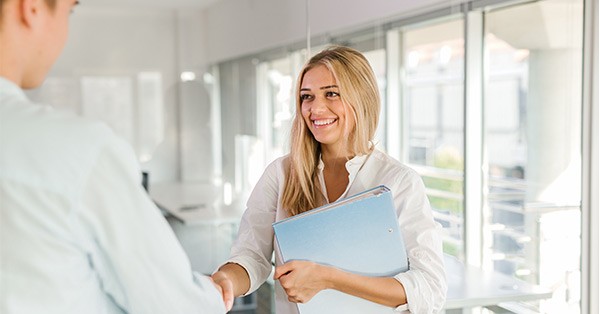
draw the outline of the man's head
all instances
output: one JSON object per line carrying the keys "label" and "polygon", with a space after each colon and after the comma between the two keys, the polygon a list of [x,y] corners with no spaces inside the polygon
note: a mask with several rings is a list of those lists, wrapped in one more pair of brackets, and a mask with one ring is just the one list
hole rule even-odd
{"label": "man's head", "polygon": [[60,54],[66,42],[68,31],[69,16],[72,9],[79,1],[73,0],[0,0],[0,40],[2,44],[0,58],[0,75],[14,82],[23,88],[34,88],[41,84],[49,70]]}

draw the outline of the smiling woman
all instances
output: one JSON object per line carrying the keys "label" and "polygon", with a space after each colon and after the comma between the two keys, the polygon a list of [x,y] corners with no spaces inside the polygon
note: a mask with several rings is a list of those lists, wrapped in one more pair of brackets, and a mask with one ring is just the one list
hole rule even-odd
{"label": "smiling woman", "polygon": [[[213,276],[216,283],[237,296],[251,293],[263,283],[271,272],[271,257],[275,250],[276,312],[287,314],[297,313],[296,303],[309,302],[313,296],[325,289],[332,289],[398,310],[409,310],[414,313],[436,313],[442,308],[445,298],[446,286],[442,256],[441,242],[421,180],[415,172],[374,147],[373,140],[379,117],[380,101],[375,77],[367,59],[358,51],[347,47],[335,46],[322,51],[310,59],[300,72],[296,92],[296,114],[293,122],[291,138],[291,153],[274,161],[267,168],[250,196],[230,258]],[[281,262],[274,241],[272,223],[348,196],[359,193],[379,185],[387,185],[392,192],[399,225],[405,237],[410,267],[408,271],[389,277],[371,277],[354,274],[329,266],[306,261]]]}

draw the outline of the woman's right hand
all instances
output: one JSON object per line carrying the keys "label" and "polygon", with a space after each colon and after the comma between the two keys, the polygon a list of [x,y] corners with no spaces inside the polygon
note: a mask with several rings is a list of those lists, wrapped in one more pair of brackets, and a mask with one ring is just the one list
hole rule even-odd
{"label": "woman's right hand", "polygon": [[224,303],[227,311],[229,311],[232,309],[234,298],[234,294],[233,283],[231,279],[229,278],[227,273],[223,271],[216,271],[211,277],[214,283],[220,287]]}

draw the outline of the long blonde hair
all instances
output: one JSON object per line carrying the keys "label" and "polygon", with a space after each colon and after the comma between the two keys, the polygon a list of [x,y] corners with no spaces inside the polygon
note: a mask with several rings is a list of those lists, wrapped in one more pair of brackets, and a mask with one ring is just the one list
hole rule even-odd
{"label": "long blonde hair", "polygon": [[354,155],[362,155],[370,153],[374,147],[371,143],[376,131],[379,117],[380,105],[380,98],[376,80],[372,69],[366,58],[359,52],[351,48],[340,46],[332,46],[318,53],[307,62],[299,74],[297,81],[296,94],[296,111],[291,132],[291,148],[288,161],[285,185],[282,197],[282,205],[288,212],[290,217],[322,205],[324,200],[322,192],[318,187],[316,178],[318,162],[320,154],[320,145],[313,136],[302,116],[301,107],[300,90],[304,76],[309,70],[320,65],[326,66],[333,75],[339,88],[341,100],[347,111],[353,115],[355,123],[354,130],[345,130],[348,134],[348,151]]}

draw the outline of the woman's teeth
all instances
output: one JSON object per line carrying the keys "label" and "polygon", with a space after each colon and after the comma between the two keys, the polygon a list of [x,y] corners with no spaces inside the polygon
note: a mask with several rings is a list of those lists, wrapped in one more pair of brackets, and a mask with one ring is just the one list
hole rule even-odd
{"label": "woman's teeth", "polygon": [[331,124],[337,120],[335,119],[323,119],[319,120],[314,120],[313,123],[317,126],[322,126]]}

